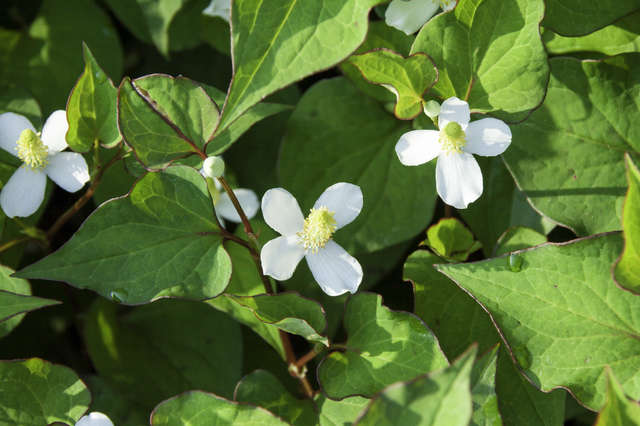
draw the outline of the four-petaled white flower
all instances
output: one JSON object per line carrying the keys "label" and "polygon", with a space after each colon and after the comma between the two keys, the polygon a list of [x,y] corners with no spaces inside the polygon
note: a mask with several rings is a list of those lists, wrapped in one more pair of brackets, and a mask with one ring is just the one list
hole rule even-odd
{"label": "four-petaled white flower", "polygon": [[0,194],[0,205],[8,217],[27,217],[37,211],[44,198],[47,176],[67,192],[79,191],[89,179],[88,166],[81,154],[73,152],[61,152],[68,146],[65,137],[68,127],[65,110],[59,110],[52,113],[44,124],[41,136],[37,134],[33,126],[26,117],[10,112],[0,114],[0,147],[24,161],[4,186]]}
{"label": "four-petaled white flower", "polygon": [[223,19],[228,22],[230,21],[231,7],[231,0],[211,0],[210,4],[202,11],[203,14],[208,15],[213,17],[217,16]]}
{"label": "four-petaled white flower", "polygon": [[440,7],[444,11],[448,11],[454,8],[456,4],[456,0],[393,0],[386,9],[385,16],[385,20],[386,24],[402,31],[409,35],[414,33],[420,29],[435,13]]}
{"label": "four-petaled white flower", "polygon": [[336,183],[325,190],[315,203],[305,220],[297,201],[289,192],[281,188],[270,189],[264,195],[262,201],[262,213],[267,224],[282,235],[268,242],[261,250],[261,260],[264,273],[278,280],[288,280],[292,275],[304,255],[314,277],[324,292],[331,296],[336,296],[348,292],[355,293],[362,279],[363,273],[360,263],[332,239],[334,232],[353,221],[361,211],[363,204],[363,197],[359,186],[347,183]]}
{"label": "four-petaled white flower", "polygon": [[436,168],[436,182],[437,192],[444,202],[458,209],[466,208],[468,204],[479,198],[483,190],[483,182],[480,168],[472,154],[483,156],[496,156],[504,152],[510,144],[512,136],[509,128],[503,121],[493,118],[486,118],[469,123],[470,113],[468,103],[452,96],[442,104],[438,120],[439,131],[433,130],[415,130],[403,134],[397,143],[395,149],[401,163],[408,166],[417,166],[438,157]]}
{"label": "four-petaled white flower", "polygon": [[91,413],[82,417],[76,422],[75,426],[114,426],[113,422],[109,418],[109,417],[104,414],[100,412],[91,412]]}

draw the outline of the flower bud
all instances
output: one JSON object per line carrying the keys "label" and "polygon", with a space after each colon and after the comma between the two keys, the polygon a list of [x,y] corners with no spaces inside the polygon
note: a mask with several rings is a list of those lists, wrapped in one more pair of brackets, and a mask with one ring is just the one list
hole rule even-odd
{"label": "flower bud", "polygon": [[211,156],[204,160],[202,169],[205,177],[213,178],[217,178],[222,176],[224,172],[225,168],[225,164],[222,158],[218,156]]}
{"label": "flower bud", "polygon": [[439,115],[440,111],[440,105],[437,101],[431,100],[423,104],[423,108],[424,112],[428,117],[433,119]]}

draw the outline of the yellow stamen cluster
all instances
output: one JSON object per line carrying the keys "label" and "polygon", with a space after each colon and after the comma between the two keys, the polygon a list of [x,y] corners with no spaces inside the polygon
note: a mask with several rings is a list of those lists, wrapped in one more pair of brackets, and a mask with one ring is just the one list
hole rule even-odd
{"label": "yellow stamen cluster", "polygon": [[19,158],[32,169],[39,169],[44,168],[47,164],[48,150],[38,135],[28,128],[22,131],[17,142],[17,153]]}
{"label": "yellow stamen cluster", "polygon": [[445,153],[461,153],[463,148],[466,144],[466,135],[460,124],[453,122],[449,122],[444,128],[440,130],[439,137],[439,142],[441,143],[442,149]]}
{"label": "yellow stamen cluster", "polygon": [[334,217],[335,213],[330,211],[325,207],[316,208],[312,208],[308,216],[304,221],[303,230],[297,234],[300,239],[300,243],[307,249],[315,254],[319,248],[323,248],[331,238],[337,227],[336,221]]}

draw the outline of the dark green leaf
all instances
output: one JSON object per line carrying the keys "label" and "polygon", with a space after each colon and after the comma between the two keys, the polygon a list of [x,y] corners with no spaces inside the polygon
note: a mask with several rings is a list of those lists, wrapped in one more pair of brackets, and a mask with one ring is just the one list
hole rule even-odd
{"label": "dark green leaf", "polygon": [[496,371],[499,346],[493,347],[493,349],[477,359],[473,366],[470,379],[473,407],[473,412],[470,426],[502,426],[502,418],[498,406],[498,399],[496,393]]}
{"label": "dark green leaf", "polygon": [[547,0],[545,18],[543,22],[544,26],[552,29],[558,33],[567,36],[577,36],[586,34],[592,32],[609,24],[617,19],[634,11],[640,8],[640,1],[636,0],[601,0],[594,2],[586,2],[582,0]]}

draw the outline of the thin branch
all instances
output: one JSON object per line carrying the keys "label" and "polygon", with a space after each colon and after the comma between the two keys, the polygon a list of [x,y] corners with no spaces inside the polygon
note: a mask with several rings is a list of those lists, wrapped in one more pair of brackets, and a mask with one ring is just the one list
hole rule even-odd
{"label": "thin branch", "polygon": [[47,240],[50,240],[61,228],[69,220],[91,199],[101,180],[106,170],[122,158],[122,152],[121,150],[111,158],[104,166],[99,168],[97,173],[93,181],[88,189],[63,215],[59,217],[46,233]]}
{"label": "thin branch", "polygon": [[314,349],[316,348],[314,348],[311,350],[306,354],[297,360],[296,365],[299,369],[303,367],[309,362],[317,356],[320,353]]}
{"label": "thin branch", "polygon": [[1,253],[9,249],[14,246],[19,244],[30,240],[34,238],[30,237],[22,237],[24,238],[20,238],[9,241],[4,244],[0,246],[0,253]]}
{"label": "thin branch", "polygon": [[239,202],[233,191],[229,185],[223,177],[219,177],[218,180],[221,184],[231,200],[233,204],[243,223],[245,232],[254,243],[257,244],[257,238],[248,219]]}

